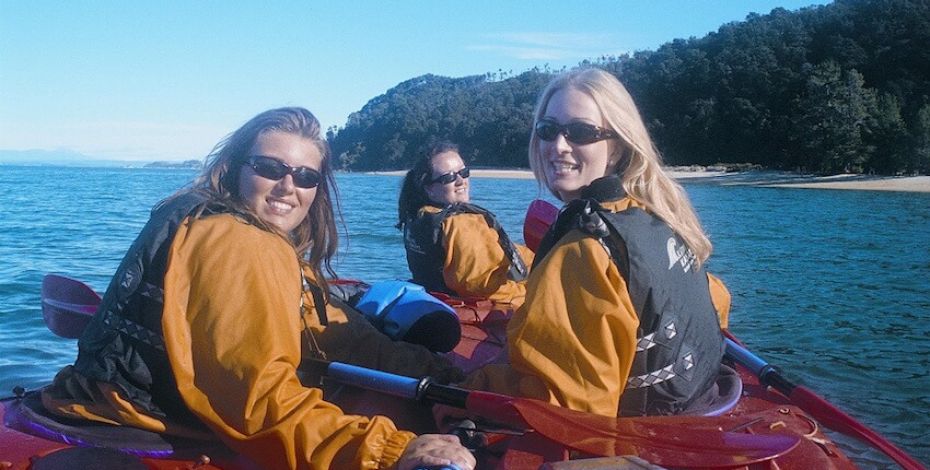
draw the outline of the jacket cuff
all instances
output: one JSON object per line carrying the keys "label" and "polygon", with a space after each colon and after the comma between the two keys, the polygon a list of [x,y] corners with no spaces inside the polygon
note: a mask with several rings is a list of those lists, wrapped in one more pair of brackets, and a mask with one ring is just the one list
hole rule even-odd
{"label": "jacket cuff", "polygon": [[414,433],[406,431],[399,431],[390,435],[385,443],[379,464],[379,468],[384,469],[393,468],[400,458],[406,449],[407,445],[417,436]]}

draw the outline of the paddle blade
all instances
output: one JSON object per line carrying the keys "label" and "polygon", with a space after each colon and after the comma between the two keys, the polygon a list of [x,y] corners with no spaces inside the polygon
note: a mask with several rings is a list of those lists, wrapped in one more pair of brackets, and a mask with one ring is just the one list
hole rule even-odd
{"label": "paddle blade", "polygon": [[796,405],[829,428],[847,435],[858,438],[874,446],[891,458],[905,470],[917,470],[926,469],[923,465],[871,429],[837,408],[808,388],[801,386],[796,386],[792,391],[789,398]]}
{"label": "paddle blade", "polygon": [[41,297],[43,317],[48,328],[57,335],[65,338],[74,339],[79,338],[96,311],[101,299],[99,295],[84,283],[67,277],[50,274],[44,277],[42,285]]}
{"label": "paddle blade", "polygon": [[528,207],[524,225],[524,240],[528,248],[535,252],[548,229],[558,216],[558,208],[549,202],[539,199],[535,199]]}
{"label": "paddle blade", "polygon": [[548,439],[589,455],[604,456],[636,455],[654,464],[671,467],[737,467],[770,460],[787,453],[799,443],[799,437],[780,434],[751,434],[720,431],[718,420],[696,417],[655,417],[613,418],[570,410],[534,400],[514,399],[512,405],[526,423]]}

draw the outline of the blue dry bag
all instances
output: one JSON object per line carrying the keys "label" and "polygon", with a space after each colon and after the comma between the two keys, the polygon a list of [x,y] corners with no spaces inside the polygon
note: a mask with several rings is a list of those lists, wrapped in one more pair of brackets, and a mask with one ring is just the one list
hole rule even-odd
{"label": "blue dry bag", "polygon": [[461,328],[458,317],[454,310],[446,304],[428,293],[423,286],[405,281],[386,281],[372,284],[370,288],[359,300],[356,306],[378,329],[394,340],[401,340],[422,345],[433,351],[442,352],[451,351],[458,343],[461,337]]}

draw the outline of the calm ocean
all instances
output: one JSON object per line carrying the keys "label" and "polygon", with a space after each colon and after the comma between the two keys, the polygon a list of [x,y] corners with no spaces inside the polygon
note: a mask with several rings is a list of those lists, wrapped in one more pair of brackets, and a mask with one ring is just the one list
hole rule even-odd
{"label": "calm ocean", "polygon": [[[708,268],[725,280],[734,297],[730,328],[761,356],[892,440],[930,465],[930,194],[881,192],[730,187],[686,183],[686,187],[716,247]],[[0,396],[8,396],[15,385],[37,387],[49,381],[57,370],[75,360],[76,341],[57,338],[44,327],[40,306],[40,284],[45,273],[57,273],[83,280],[102,294],[126,249],[142,227],[153,204],[188,182],[195,175],[189,170],[0,166]],[[342,174],[337,177],[348,236],[336,266],[339,276],[371,281],[408,278],[400,234],[394,227],[400,176]],[[495,212],[515,240],[522,240],[522,220],[527,204],[540,194],[533,180],[472,179],[473,201]],[[889,464],[878,453],[850,440],[837,437],[851,456],[866,468],[882,468]]]}

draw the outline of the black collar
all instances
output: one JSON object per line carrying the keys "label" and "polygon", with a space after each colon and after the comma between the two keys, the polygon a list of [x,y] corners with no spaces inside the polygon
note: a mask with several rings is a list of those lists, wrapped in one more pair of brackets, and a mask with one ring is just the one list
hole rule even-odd
{"label": "black collar", "polygon": [[583,187],[580,194],[580,199],[591,199],[598,202],[606,202],[619,200],[626,196],[626,194],[622,186],[620,177],[616,175],[609,175],[597,179],[593,181],[587,186]]}

